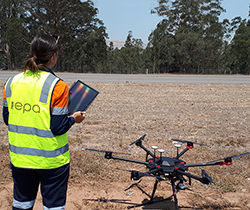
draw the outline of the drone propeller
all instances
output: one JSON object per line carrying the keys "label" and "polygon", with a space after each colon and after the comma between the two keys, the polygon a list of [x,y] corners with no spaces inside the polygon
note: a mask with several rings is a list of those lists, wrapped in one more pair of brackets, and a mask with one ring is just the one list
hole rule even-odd
{"label": "drone propeller", "polygon": [[132,143],[127,146],[133,146],[131,145],[138,143],[136,142],[141,142],[143,139],[144,141],[144,139],[147,134],[145,134],[138,139]]}
{"label": "drone propeller", "polygon": [[240,157],[245,155],[250,154],[250,152],[245,152],[247,153],[244,153],[232,156],[230,157],[236,159]]}
{"label": "drone propeller", "polygon": [[250,152],[248,152],[240,154],[227,157],[213,161],[207,163],[209,164],[216,163],[216,162],[223,161],[224,159],[225,163],[225,164],[230,165],[232,161],[232,157],[234,159],[236,159],[245,155],[250,154]]}
{"label": "drone propeller", "polygon": [[174,141],[180,142],[183,143],[191,143],[196,144],[202,146],[207,146],[211,148],[213,146],[209,145],[203,144],[190,141],[181,140],[169,138],[169,140]]}
{"label": "drone propeller", "polygon": [[82,148],[82,150],[91,151],[101,153],[101,154],[108,153],[121,154],[126,155],[130,155],[132,154],[125,153],[115,152],[102,150],[98,150],[92,149]]}

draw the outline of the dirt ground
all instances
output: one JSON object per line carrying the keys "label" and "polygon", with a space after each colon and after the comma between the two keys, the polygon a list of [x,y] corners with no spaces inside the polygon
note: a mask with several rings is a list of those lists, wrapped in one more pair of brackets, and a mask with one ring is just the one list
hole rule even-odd
{"label": "dirt ground", "polygon": [[[193,150],[187,152],[182,159],[189,163],[206,162],[250,151],[249,131],[250,123],[250,85],[244,84],[145,84],[127,82],[123,84],[107,83],[89,83],[87,84],[101,92],[88,110],[86,120],[80,125],[74,125],[69,132],[69,137],[71,157],[71,168],[66,209],[73,210],[125,209],[129,206],[146,202],[150,198],[146,195],[151,194],[154,183],[154,178],[142,178],[140,182],[130,180],[130,173],[125,171],[112,169],[117,168],[128,170],[134,170],[147,171],[143,167],[135,164],[105,159],[103,154],[81,150],[84,148],[88,148],[122,152],[133,154],[132,158],[144,160],[146,155],[141,149],[134,145],[130,147],[127,146],[147,132],[144,142],[144,146],[150,149],[153,144],[165,150],[164,156],[175,156],[176,150],[169,138],[174,138],[212,145],[212,149],[208,147],[195,146]],[[211,166],[204,168],[214,181],[215,185],[204,185],[194,180],[191,186],[185,183],[188,189],[177,194],[180,209],[250,209],[250,154],[239,158],[235,159],[232,166]],[[7,128],[0,117],[0,210],[6,210],[11,209],[12,197],[12,186],[11,173],[9,166]],[[166,181],[162,181],[157,189],[155,199],[165,198],[171,195],[171,185]],[[173,199],[162,202],[143,206],[136,209],[174,209]],[[39,192],[34,210],[42,210],[42,200]],[[200,167],[188,171],[200,177],[201,173]],[[2,113],[2,94],[0,94],[0,110]],[[4,83],[0,81],[0,85],[2,88]]]}

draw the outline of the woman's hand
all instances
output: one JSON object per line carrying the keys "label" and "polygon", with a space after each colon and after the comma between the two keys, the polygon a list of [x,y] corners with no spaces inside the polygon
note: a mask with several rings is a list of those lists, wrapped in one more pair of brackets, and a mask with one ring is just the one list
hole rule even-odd
{"label": "woman's hand", "polygon": [[74,113],[70,116],[74,117],[75,121],[75,123],[80,123],[84,120],[86,116],[86,112],[83,112],[79,111]]}

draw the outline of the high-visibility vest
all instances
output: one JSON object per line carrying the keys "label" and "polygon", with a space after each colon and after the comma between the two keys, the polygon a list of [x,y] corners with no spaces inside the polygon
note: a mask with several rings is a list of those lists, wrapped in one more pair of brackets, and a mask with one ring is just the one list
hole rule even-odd
{"label": "high-visibility vest", "polygon": [[67,137],[67,133],[55,137],[50,129],[51,115],[51,107],[50,109],[52,94],[55,86],[59,80],[58,78],[50,73],[43,71],[39,71],[35,73],[28,70],[26,72],[15,75],[8,80],[5,86],[6,97],[9,113],[8,127],[9,143],[9,149],[11,161],[12,164],[17,167],[43,169],[48,169],[57,168],[69,162],[70,160],[69,149]]}

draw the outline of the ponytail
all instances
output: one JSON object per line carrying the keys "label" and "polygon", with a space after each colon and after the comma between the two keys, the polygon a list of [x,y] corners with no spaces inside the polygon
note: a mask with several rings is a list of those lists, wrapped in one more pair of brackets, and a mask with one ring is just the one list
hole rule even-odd
{"label": "ponytail", "polygon": [[27,70],[31,70],[29,71],[35,72],[39,70],[46,70],[46,67],[44,65],[40,64],[39,63],[35,57],[34,55],[33,57],[28,59],[25,64],[24,70],[26,71]]}

